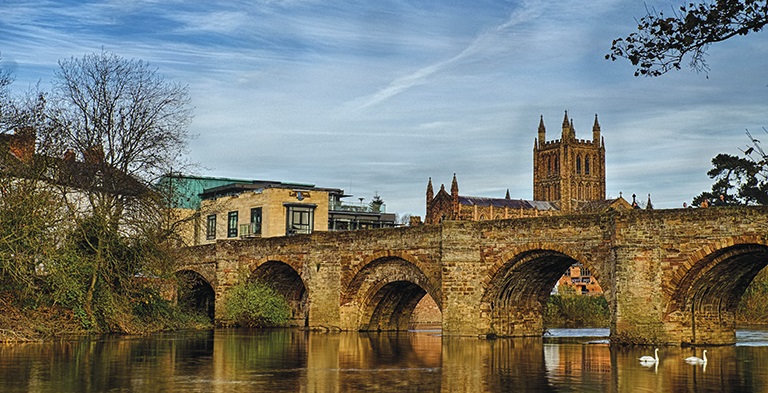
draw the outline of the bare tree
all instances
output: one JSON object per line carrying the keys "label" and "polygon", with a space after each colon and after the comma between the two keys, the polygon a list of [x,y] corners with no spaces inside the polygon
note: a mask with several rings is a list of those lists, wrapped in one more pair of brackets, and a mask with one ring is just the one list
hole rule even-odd
{"label": "bare tree", "polygon": [[162,175],[179,166],[189,137],[187,129],[191,114],[186,86],[168,82],[154,69],[141,60],[128,60],[111,53],[103,52],[60,61],[47,111],[49,124],[42,139],[51,140],[49,155],[65,158],[58,163],[56,184],[60,186],[79,229],[75,236],[75,259],[84,264],[78,272],[88,272],[88,285],[83,298],[85,310],[94,321],[93,306],[94,293],[100,288],[110,288],[119,291],[137,274],[152,270],[148,263],[160,258],[158,246],[162,243],[162,199],[151,185]]}
{"label": "bare tree", "polygon": [[8,132],[8,113],[11,106],[9,86],[11,85],[14,79],[12,73],[1,64],[2,58],[0,56],[0,134]]}

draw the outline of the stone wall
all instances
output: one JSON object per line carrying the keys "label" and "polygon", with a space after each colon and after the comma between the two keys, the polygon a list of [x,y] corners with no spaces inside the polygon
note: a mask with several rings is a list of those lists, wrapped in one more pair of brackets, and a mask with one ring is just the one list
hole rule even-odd
{"label": "stone wall", "polygon": [[279,280],[301,286],[292,290],[306,293],[306,321],[310,328],[353,330],[403,330],[420,299],[428,293],[442,312],[442,326],[444,335],[473,336],[534,336],[543,334],[542,307],[555,283],[569,266],[578,261],[590,270],[603,289],[612,313],[611,334],[613,342],[672,344],[725,344],[734,342],[734,310],[744,290],[757,272],[768,264],[768,207],[660,210],[638,210],[598,214],[514,219],[481,222],[447,221],[439,225],[346,232],[328,232],[309,235],[238,241],[220,241],[213,245],[190,249],[186,269],[199,270],[215,289],[218,310],[230,286],[255,274],[296,275]]}

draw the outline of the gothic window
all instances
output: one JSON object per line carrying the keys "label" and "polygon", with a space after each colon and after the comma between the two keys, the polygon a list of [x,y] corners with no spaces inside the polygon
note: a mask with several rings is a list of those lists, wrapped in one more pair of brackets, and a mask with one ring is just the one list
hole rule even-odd
{"label": "gothic window", "polygon": [[584,173],[588,175],[590,174],[590,157],[588,154],[585,158],[585,164]]}
{"label": "gothic window", "polygon": [[551,156],[547,156],[547,165],[548,171],[547,175],[551,175],[553,171],[553,161]]}
{"label": "gothic window", "polygon": [[576,173],[579,174],[581,173],[581,157],[580,155],[576,157]]}
{"label": "gothic window", "polygon": [[554,163],[555,168],[555,172],[559,172],[559,156],[555,156],[555,165]]}

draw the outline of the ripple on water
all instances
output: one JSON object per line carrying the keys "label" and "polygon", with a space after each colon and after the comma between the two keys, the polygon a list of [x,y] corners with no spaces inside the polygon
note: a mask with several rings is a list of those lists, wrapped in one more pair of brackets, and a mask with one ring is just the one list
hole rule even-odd
{"label": "ripple on water", "polygon": [[744,330],[736,330],[736,346],[768,346],[768,330]]}

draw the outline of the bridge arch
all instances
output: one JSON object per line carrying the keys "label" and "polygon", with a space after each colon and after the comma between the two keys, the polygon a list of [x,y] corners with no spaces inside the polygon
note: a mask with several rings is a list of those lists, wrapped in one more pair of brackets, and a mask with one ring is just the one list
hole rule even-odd
{"label": "bridge arch", "polygon": [[206,315],[209,319],[213,320],[215,316],[215,291],[213,286],[209,280],[200,273],[191,269],[182,269],[175,272],[176,280],[177,284],[176,289],[176,301],[181,308]]}
{"label": "bridge arch", "polygon": [[[598,264],[576,251],[557,244],[535,243],[517,247],[501,255],[491,268],[483,283],[484,292],[481,299],[480,312],[489,318],[489,334],[500,336],[540,336],[544,333],[543,319],[544,309],[553,287],[569,266],[575,263],[581,263],[589,269],[598,281],[603,275]],[[609,299],[610,286],[602,285],[605,297]]]}
{"label": "bridge arch", "polygon": [[756,237],[739,237],[717,241],[703,247],[689,257],[670,281],[665,289],[670,299],[665,320],[678,322],[684,330],[682,341],[689,344],[706,343],[735,343],[735,322],[736,310],[741,299],[748,286],[759,272],[768,265],[768,246],[763,239]]}
{"label": "bridge arch", "polygon": [[359,331],[392,331],[407,330],[414,310],[425,295],[429,294],[442,311],[442,299],[440,285],[430,280],[418,266],[412,262],[400,256],[385,256],[379,257],[363,265],[350,280],[341,294],[341,306],[351,314],[351,324]]}
{"label": "bridge arch", "polygon": [[290,306],[291,314],[290,326],[308,326],[309,316],[309,309],[307,287],[299,273],[291,264],[282,261],[274,257],[267,257],[255,262],[249,265],[250,273],[247,281],[258,281],[267,285],[283,296]]}

